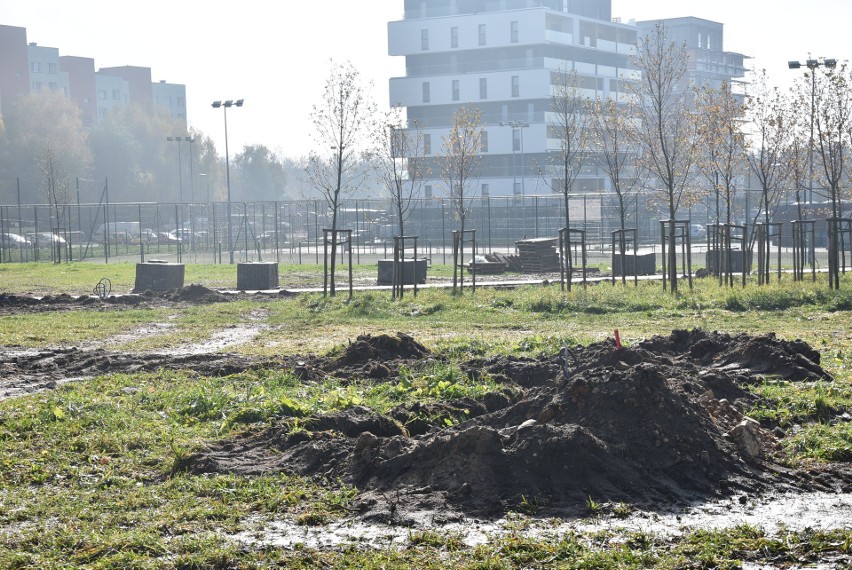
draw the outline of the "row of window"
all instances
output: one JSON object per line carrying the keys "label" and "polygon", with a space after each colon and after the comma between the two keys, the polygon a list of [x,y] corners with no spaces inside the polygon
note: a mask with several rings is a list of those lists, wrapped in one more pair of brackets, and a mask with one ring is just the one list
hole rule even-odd
{"label": "row of window", "polygon": [[[460,84],[460,80],[451,80],[451,101],[461,101]],[[520,80],[519,76],[515,75],[510,78],[511,84],[511,97],[516,98],[520,97]],[[488,98],[488,82],[487,78],[479,78],[479,97],[482,101]],[[431,83],[425,80],[422,84],[422,102],[427,103],[431,102]]]}
{"label": "row of window", "polygon": [[[43,83],[38,81],[33,81],[31,85],[32,92],[41,92],[43,87]],[[48,89],[52,92],[56,92],[60,91],[58,83],[54,82],[48,82]],[[67,90],[63,87],[62,91],[67,97]]]}
{"label": "row of window", "polygon": [[[512,152],[522,151],[522,136],[520,128],[512,128]],[[432,138],[430,133],[423,133],[423,150],[424,156],[432,155]],[[484,153],[488,152],[488,130],[482,130],[480,134],[480,152]]]}
{"label": "row of window", "polygon": [[[519,21],[511,21],[509,28],[509,39],[510,43],[519,43]],[[487,24],[478,24],[478,46],[487,46]],[[450,28],[450,47],[454,49],[459,47],[459,29],[457,25]],[[421,51],[428,51],[430,48],[430,42],[429,29],[421,29]]]}
{"label": "row of window", "polygon": [[[111,93],[113,101],[119,101],[126,100],[126,98],[123,98],[120,89],[113,89]],[[105,90],[98,90],[98,99],[103,101],[108,100],[109,96],[109,91],[104,89]]]}
{"label": "row of window", "polygon": [[[172,97],[163,97],[155,96],[154,99],[155,104],[171,107],[172,103]],[[185,107],[185,99],[182,97],[176,97],[176,107]]]}
{"label": "row of window", "polygon": [[[31,62],[30,69],[32,73],[41,73],[42,67],[41,62]],[[52,74],[57,74],[57,63],[47,63],[46,65],[47,73]]]}

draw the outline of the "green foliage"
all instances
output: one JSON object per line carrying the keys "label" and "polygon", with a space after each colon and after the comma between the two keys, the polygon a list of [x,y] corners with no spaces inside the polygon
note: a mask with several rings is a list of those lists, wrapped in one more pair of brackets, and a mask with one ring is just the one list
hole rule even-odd
{"label": "green foliage", "polygon": [[784,441],[785,446],[799,457],[834,462],[852,462],[852,423],[846,422],[832,425],[826,424],[813,424],[806,427],[788,439]]}

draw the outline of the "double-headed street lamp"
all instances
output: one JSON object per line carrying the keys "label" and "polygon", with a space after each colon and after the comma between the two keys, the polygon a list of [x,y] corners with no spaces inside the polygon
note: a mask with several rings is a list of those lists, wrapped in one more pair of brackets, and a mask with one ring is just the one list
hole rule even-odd
{"label": "double-headed street lamp", "polygon": [[191,201],[194,201],[194,188],[192,172],[192,154],[191,145],[196,139],[191,136],[181,137],[183,136],[177,136],[175,137],[169,136],[165,138],[170,142],[175,142],[178,144],[179,158],[179,202],[182,203],[184,202],[182,186],[182,168],[181,149],[180,142],[187,142],[189,145],[189,162],[191,194]]}
{"label": "double-headed street lamp", "polygon": [[211,104],[213,108],[222,108],[224,115],[225,148],[226,152],[226,175],[227,197],[227,216],[228,238],[230,264],[234,264],[234,251],[232,235],[231,204],[231,194],[229,168],[228,129],[227,131],[227,109],[233,106],[239,107],[243,106],[244,98],[237,100],[215,101]]}
{"label": "double-headed street lamp", "polygon": [[[813,169],[813,157],[815,108],[816,75],[815,70],[820,66],[830,69],[836,68],[837,60],[832,58],[821,58],[819,59],[807,59],[805,63],[805,67],[810,70],[811,82],[810,131],[810,137],[808,151],[809,172],[808,203],[813,203],[813,180],[814,176]],[[788,65],[789,69],[799,69],[804,65],[797,61],[788,61]]]}

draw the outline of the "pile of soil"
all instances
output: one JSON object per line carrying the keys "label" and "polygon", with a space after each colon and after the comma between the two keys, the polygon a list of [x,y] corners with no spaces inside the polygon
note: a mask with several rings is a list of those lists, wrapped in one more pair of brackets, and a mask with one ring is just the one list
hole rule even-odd
{"label": "pile of soil", "polygon": [[[799,381],[830,377],[819,366],[819,354],[801,341],[785,342],[772,336],[727,335],[696,330],[673,332],[669,337],[655,337],[633,347],[618,349],[612,340],[562,351],[561,356],[540,359],[499,358],[465,363],[469,374],[488,372],[505,380],[507,390],[475,400],[414,405],[383,415],[362,407],[301,420],[304,430],[294,433],[289,423],[249,430],[187,458],[176,468],[198,474],[231,472],[248,475],[281,472],[352,484],[361,490],[357,507],[363,516],[400,522],[425,510],[445,516],[493,516],[534,504],[539,514],[569,514],[582,510],[588,499],[655,506],[679,504],[732,493],[757,493],[768,488],[824,487],[820,481],[781,466],[777,438],[784,435],[742,415],[742,411],[755,398],[742,387],[767,373]],[[362,363],[380,354],[390,359],[379,363],[392,372],[397,360],[428,356],[410,336],[361,337],[337,362]],[[850,485],[848,475],[833,482]]]}

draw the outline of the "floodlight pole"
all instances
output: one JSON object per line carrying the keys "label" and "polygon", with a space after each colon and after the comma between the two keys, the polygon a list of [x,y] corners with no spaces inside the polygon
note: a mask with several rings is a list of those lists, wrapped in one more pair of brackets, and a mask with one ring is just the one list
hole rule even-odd
{"label": "floodlight pole", "polygon": [[226,175],[227,197],[227,219],[228,237],[229,259],[230,264],[234,264],[234,249],[232,229],[231,208],[231,193],[229,167],[229,154],[228,141],[227,118],[227,109],[232,106],[241,107],[244,102],[243,98],[238,100],[215,101],[211,104],[213,108],[223,108],[224,118],[225,147],[226,153]]}
{"label": "floodlight pole", "polygon": [[[821,66],[831,69],[835,68],[837,64],[837,60],[833,58],[822,58],[820,59],[806,59],[805,66],[810,70],[811,80],[810,130],[810,134],[808,152],[809,175],[807,204],[813,204],[813,182],[814,174],[813,157],[814,135],[815,111],[815,99],[816,81],[815,70]],[[788,61],[788,65],[789,69],[800,69],[803,65],[798,61]]]}

